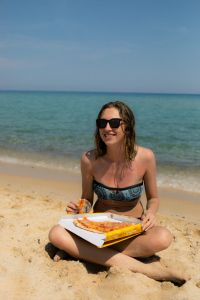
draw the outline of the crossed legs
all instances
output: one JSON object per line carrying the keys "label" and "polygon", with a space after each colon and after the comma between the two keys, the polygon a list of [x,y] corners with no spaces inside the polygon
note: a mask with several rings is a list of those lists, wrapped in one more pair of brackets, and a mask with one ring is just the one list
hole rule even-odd
{"label": "crossed legs", "polygon": [[51,230],[49,234],[49,239],[52,244],[61,250],[62,250],[74,257],[80,259],[94,263],[110,267],[115,266],[128,269],[134,272],[144,274],[149,277],[161,281],[165,280],[174,282],[181,285],[185,282],[184,278],[175,272],[169,270],[160,264],[160,262],[155,262],[148,264],[146,264],[134,258],[135,257],[148,257],[158,252],[167,248],[170,244],[172,240],[171,233],[166,229],[162,227],[156,226],[145,233],[133,239],[127,240],[118,244],[116,244],[112,247],[108,247],[100,249],[75,235],[66,231],[63,227],[56,225]]}

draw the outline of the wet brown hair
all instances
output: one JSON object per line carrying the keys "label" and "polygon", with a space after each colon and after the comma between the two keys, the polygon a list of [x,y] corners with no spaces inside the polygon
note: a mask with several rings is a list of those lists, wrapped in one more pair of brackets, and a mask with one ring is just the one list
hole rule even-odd
{"label": "wet brown hair", "polygon": [[[96,118],[100,118],[104,110],[108,108],[116,108],[119,112],[119,114],[122,120],[125,125],[125,131],[124,129],[125,139],[124,148],[125,156],[125,160],[128,162],[135,158],[136,154],[135,142],[136,138],[135,129],[135,118],[132,110],[124,103],[120,101],[116,101],[114,102],[110,102],[103,105],[99,112],[98,117]],[[96,158],[105,155],[107,150],[106,145],[102,140],[100,136],[99,130],[96,126],[95,136],[96,156]]]}

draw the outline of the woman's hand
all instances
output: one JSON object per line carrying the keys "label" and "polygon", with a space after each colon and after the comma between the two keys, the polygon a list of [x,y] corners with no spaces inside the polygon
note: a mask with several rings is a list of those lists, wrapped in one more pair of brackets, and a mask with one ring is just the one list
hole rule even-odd
{"label": "woman's hand", "polygon": [[150,212],[146,211],[147,212],[143,214],[141,218],[142,220],[142,227],[144,231],[146,231],[153,227],[156,223],[156,218],[154,214]]}
{"label": "woman's hand", "polygon": [[66,212],[69,214],[78,214],[79,212],[79,207],[78,203],[72,202],[71,202],[67,205]]}

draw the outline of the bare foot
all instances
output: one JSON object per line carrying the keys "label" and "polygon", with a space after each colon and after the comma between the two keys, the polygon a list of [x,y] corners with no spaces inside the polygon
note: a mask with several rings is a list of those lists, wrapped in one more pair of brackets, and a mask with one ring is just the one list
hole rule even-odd
{"label": "bare foot", "polygon": [[60,260],[65,258],[67,254],[66,253],[66,252],[62,250],[58,250],[53,259],[55,262],[61,261]]}
{"label": "bare foot", "polygon": [[146,273],[145,271],[145,275],[149,277],[158,281],[169,281],[173,283],[178,286],[182,286],[189,278],[188,278],[176,270],[173,270],[161,264],[160,261],[156,261],[158,262],[153,262],[145,266],[148,268],[147,271]]}

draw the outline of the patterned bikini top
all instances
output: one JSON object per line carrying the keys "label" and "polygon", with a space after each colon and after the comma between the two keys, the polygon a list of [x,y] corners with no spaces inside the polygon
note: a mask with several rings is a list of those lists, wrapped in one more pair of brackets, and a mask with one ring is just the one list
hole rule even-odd
{"label": "patterned bikini top", "polygon": [[141,196],[143,189],[143,182],[133,185],[128,187],[122,188],[109,187],[103,184],[98,182],[95,180],[93,180],[93,189],[99,199],[109,200],[126,201],[132,201],[137,199]]}

